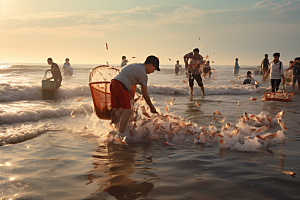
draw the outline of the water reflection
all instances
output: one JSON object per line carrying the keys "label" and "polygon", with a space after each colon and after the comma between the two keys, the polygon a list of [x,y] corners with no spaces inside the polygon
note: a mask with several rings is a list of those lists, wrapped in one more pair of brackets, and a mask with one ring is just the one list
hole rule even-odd
{"label": "water reflection", "polygon": [[190,100],[187,104],[187,108],[185,112],[186,116],[186,119],[189,120],[197,119],[204,114],[202,113],[201,109],[202,103],[200,99],[194,99],[192,95],[190,98]]}
{"label": "water reflection", "polygon": [[251,162],[255,164],[266,166],[270,169],[274,171],[278,171],[280,172],[284,170],[284,164],[285,164],[284,160],[286,156],[285,157],[284,150],[284,144],[280,144],[279,146],[270,146],[269,148],[265,149],[258,149],[258,152],[244,152],[234,151],[226,149],[221,148],[217,154],[218,155],[222,157],[229,158],[234,158],[241,159],[240,161],[242,162],[247,161]]}
{"label": "water reflection", "polygon": [[154,184],[150,182],[159,178],[153,173],[151,168],[140,166],[143,164],[152,163],[152,157],[148,152],[152,152],[148,150],[147,144],[141,147],[136,147],[136,145],[130,145],[126,146],[109,143],[105,146],[101,146],[93,157],[96,159],[93,161],[94,169],[90,171],[86,178],[90,181],[86,184],[92,183],[97,180],[99,188],[94,192],[91,195],[103,196],[104,197],[109,194],[117,199],[136,199],[141,197],[145,197],[152,191],[154,186]]}

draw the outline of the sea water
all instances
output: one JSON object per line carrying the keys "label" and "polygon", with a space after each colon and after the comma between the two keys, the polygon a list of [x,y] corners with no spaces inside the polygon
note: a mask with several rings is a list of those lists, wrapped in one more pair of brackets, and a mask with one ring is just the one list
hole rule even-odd
{"label": "sea water", "polygon": [[[256,90],[253,85],[241,85],[247,71],[253,71],[256,66],[242,66],[239,75],[245,75],[239,81],[237,76],[232,74],[232,66],[211,66],[216,69],[214,78],[203,79],[206,96],[202,98],[202,92],[195,81],[194,97],[190,96],[188,86],[182,80],[188,82],[185,72],[175,76],[173,66],[161,66],[161,71],[149,75],[148,92],[160,112],[165,113],[166,102],[175,97],[174,105],[169,107],[169,111],[200,126],[214,125],[218,128],[227,123],[236,124],[239,116],[246,113],[257,115],[263,112],[275,116],[279,111],[285,110],[282,120],[288,128],[284,131],[285,142],[250,151],[232,150],[221,147],[219,143],[197,144],[187,140],[172,146],[166,146],[160,141],[141,140],[122,145],[102,142],[101,138],[110,131],[109,122],[98,119],[94,112],[89,86],[89,71],[97,65],[72,65],[74,72],[73,77],[63,77],[63,82],[55,100],[42,100],[42,92],[41,83],[45,70],[51,68],[44,64],[1,63],[0,71],[0,197],[4,199],[198,199],[202,198],[215,199],[225,198],[230,199],[251,199],[255,198],[272,199],[297,199],[300,194],[298,177],[285,175],[282,171],[292,171],[299,175],[299,121],[300,113],[298,92],[290,102],[268,101],[261,101],[262,92],[270,91],[270,81],[263,82],[260,75],[252,77],[260,83]],[[209,118],[216,109],[227,117],[223,123]],[[282,128],[278,125],[270,128],[268,132],[275,133]],[[286,86],[287,91],[292,91],[291,86]],[[258,99],[251,102],[250,97]]]}

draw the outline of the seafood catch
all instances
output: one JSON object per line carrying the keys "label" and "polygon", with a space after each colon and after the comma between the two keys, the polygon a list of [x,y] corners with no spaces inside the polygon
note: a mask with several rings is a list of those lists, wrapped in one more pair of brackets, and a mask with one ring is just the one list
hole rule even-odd
{"label": "seafood catch", "polygon": [[[224,123],[226,116],[216,110],[212,115],[216,118],[210,118],[211,120],[215,120],[223,124],[221,128],[218,128],[211,124],[205,127],[191,122],[184,118],[171,113],[169,106],[171,104],[167,101],[167,113],[157,112],[159,113],[150,113],[150,109],[143,98],[144,97],[138,97],[135,101],[131,118],[124,132],[121,136],[126,138],[126,141],[140,141],[141,139],[159,141],[168,146],[178,145],[184,142],[207,144],[215,143],[220,145],[220,147],[232,150],[245,151],[256,151],[261,148],[282,143],[285,141],[285,136],[283,132],[286,128],[282,121],[283,111],[279,112],[276,116],[272,116],[263,112],[257,115],[245,113],[238,119],[238,123],[235,125],[229,123],[225,124]],[[112,136],[100,138],[104,141],[111,141],[116,144],[127,144],[124,139]],[[279,127],[279,131],[272,133],[268,133],[269,128],[274,126]],[[112,133],[117,132],[114,126],[111,126]],[[281,131],[279,126],[281,126]]]}

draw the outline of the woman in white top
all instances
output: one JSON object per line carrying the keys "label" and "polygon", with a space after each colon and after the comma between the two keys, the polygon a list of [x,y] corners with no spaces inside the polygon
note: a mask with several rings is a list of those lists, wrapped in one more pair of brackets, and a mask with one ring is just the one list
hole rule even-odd
{"label": "woman in white top", "polygon": [[284,75],[283,65],[281,61],[279,60],[280,54],[281,53],[274,53],[273,56],[273,60],[270,64],[270,68],[268,70],[267,74],[264,79],[266,79],[269,74],[270,74],[270,78],[271,82],[272,92],[277,92],[279,88],[280,83],[282,78],[283,84],[285,80]]}
{"label": "woman in white top", "polygon": [[69,60],[69,58],[66,58],[65,61],[66,61],[63,66],[64,74],[64,76],[72,76],[73,72],[73,70],[70,65]]}

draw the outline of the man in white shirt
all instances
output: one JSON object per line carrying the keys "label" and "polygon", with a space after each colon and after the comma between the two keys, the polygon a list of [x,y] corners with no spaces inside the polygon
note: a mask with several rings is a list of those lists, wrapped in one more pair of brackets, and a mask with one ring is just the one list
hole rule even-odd
{"label": "man in white shirt", "polygon": [[270,74],[270,78],[271,82],[272,92],[277,92],[279,88],[280,82],[281,84],[281,78],[282,80],[283,84],[285,80],[284,75],[283,65],[282,63],[279,59],[280,55],[280,53],[274,53],[273,56],[273,60],[270,64],[270,68],[269,68],[267,73],[264,79],[266,79],[269,74]]}
{"label": "man in white shirt", "polygon": [[112,111],[112,123],[117,116],[115,116],[115,111],[120,108],[124,109],[123,110],[120,120],[119,130],[118,134],[123,133],[128,121],[131,114],[131,105],[130,100],[135,98],[131,96],[130,92],[133,86],[137,85],[137,84],[141,85],[142,93],[144,98],[146,102],[149,106],[152,113],[158,113],[152,103],[147,91],[148,74],[152,74],[155,70],[160,71],[158,58],[154,56],[148,56],[143,64],[141,63],[136,63],[128,65],[121,69],[115,78],[112,79],[110,87],[110,92]]}
{"label": "man in white shirt", "polygon": [[177,64],[175,66],[175,74],[178,74],[179,72],[182,68],[180,64],[179,65],[179,60],[177,60]]}

